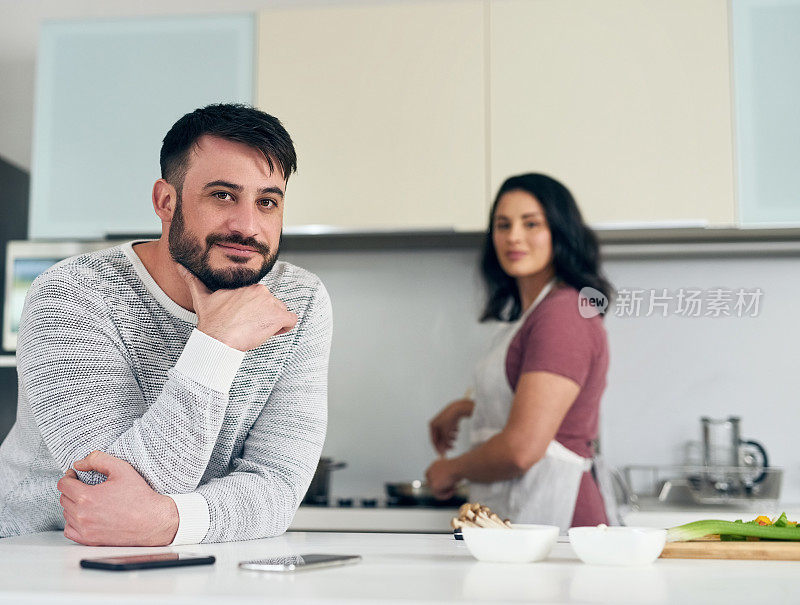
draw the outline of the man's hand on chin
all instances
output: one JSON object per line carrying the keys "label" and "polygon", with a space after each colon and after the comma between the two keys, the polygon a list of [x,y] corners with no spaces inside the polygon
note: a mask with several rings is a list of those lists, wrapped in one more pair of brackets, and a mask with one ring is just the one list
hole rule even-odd
{"label": "man's hand on chin", "polygon": [[57,488],[61,493],[60,500],[65,521],[64,535],[69,539],[85,545],[98,546],[159,546],[171,544],[177,531],[179,518],[176,506],[172,498],[156,493],[130,464],[101,451],[93,451],[83,459],[75,462],[73,466],[79,471],[96,471],[107,476],[107,481],[97,485],[86,485],[78,479],[74,470],[70,469],[57,483]]}

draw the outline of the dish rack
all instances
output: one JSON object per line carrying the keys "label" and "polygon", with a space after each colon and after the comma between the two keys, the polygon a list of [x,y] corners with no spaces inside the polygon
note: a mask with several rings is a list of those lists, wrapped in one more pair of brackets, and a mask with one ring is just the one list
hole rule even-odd
{"label": "dish rack", "polygon": [[756,471],[749,467],[666,466],[648,465],[633,465],[623,467],[621,476],[626,488],[628,502],[633,508],[669,506],[711,506],[747,510],[756,510],[777,505],[780,497],[783,472],[782,468],[770,467]]}

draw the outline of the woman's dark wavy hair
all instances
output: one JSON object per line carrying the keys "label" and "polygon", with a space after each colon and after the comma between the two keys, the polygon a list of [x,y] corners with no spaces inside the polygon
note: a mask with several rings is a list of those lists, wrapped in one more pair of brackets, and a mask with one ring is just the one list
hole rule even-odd
{"label": "woman's dark wavy hair", "polygon": [[519,318],[522,312],[522,306],[516,279],[508,275],[500,265],[493,242],[494,216],[499,201],[503,194],[517,190],[527,192],[536,198],[543,208],[551,234],[555,277],[579,291],[585,286],[591,287],[603,293],[610,303],[613,292],[613,287],[602,272],[600,265],[599,245],[596,235],[584,222],[579,209],[571,193],[563,184],[544,174],[530,173],[510,177],[501,185],[492,207],[481,260],[481,272],[487,288],[488,299],[480,321],[492,320],[513,321]]}

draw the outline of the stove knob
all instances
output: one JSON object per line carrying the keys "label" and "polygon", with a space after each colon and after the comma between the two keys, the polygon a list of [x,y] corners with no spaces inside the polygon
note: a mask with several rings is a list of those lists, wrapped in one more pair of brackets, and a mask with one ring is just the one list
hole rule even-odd
{"label": "stove knob", "polygon": [[363,498],[360,502],[361,506],[367,508],[375,508],[377,505],[377,499],[372,498],[372,499]]}
{"label": "stove knob", "polygon": [[353,499],[351,498],[339,498],[337,501],[338,506],[343,507],[352,507],[353,505]]}

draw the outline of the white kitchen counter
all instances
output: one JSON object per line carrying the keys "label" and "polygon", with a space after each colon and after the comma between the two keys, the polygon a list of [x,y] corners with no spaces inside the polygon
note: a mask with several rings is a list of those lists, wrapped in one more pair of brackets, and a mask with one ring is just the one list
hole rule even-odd
{"label": "white kitchen counter", "polygon": [[442,508],[380,507],[373,508],[357,507],[300,506],[290,527],[290,531],[338,531],[383,532],[434,533],[453,533],[449,521],[458,515],[458,509]]}
{"label": "white kitchen counter", "polygon": [[[434,533],[451,534],[450,521],[457,514],[457,509],[443,508],[420,508],[386,507],[371,508],[355,507],[334,507],[300,506],[289,531],[329,531]],[[800,504],[785,504],[761,509],[757,511],[735,510],[728,508],[667,506],[650,507],[628,512],[624,516],[626,525],[633,526],[667,528],[702,519],[734,520],[738,519],[751,520],[761,513],[774,518],[784,510],[792,521],[800,518]]]}
{"label": "white kitchen counter", "polygon": [[[658,560],[654,565],[642,568],[591,567],[576,559],[569,544],[559,542],[548,560],[527,565],[478,563],[469,555],[464,544],[446,535],[404,534],[313,533],[292,532],[274,539],[169,548],[98,548],[79,546],[65,539],[58,531],[0,540],[0,604],[56,603],[60,605],[106,603],[180,604],[185,603],[245,604],[254,602],[293,603],[413,602],[418,603],[475,602],[620,603],[737,604],[800,602],[799,564],[791,562],[683,560]],[[210,566],[119,572],[80,569],[80,558],[162,551],[168,550],[214,554],[218,562]],[[363,562],[350,566],[282,574],[241,571],[236,564],[243,559],[316,552],[363,555]]]}

